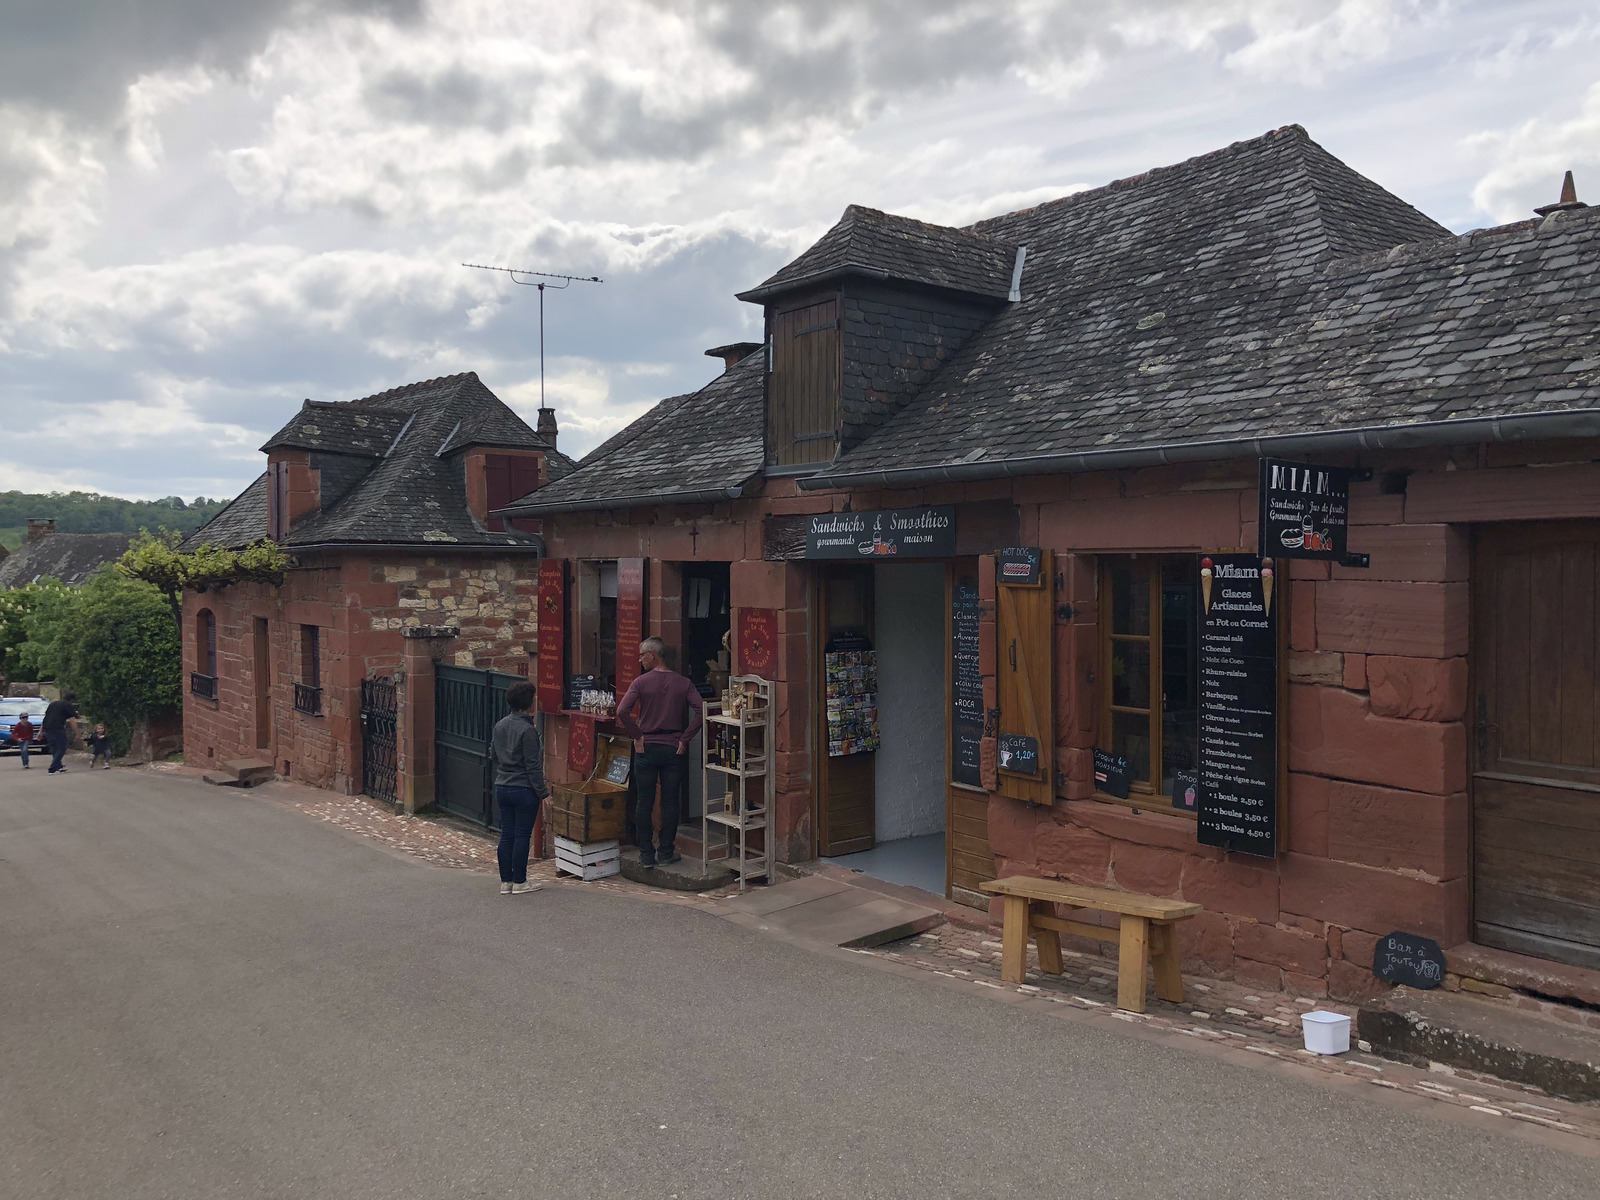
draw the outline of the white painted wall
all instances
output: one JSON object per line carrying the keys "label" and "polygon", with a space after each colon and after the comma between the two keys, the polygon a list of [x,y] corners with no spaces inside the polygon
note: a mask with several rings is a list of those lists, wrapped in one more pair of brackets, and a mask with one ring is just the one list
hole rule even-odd
{"label": "white painted wall", "polygon": [[875,757],[876,839],[881,842],[941,832],[945,827],[945,660],[948,654],[944,614],[945,570],[942,564],[875,564],[875,646],[877,651],[880,748]]}

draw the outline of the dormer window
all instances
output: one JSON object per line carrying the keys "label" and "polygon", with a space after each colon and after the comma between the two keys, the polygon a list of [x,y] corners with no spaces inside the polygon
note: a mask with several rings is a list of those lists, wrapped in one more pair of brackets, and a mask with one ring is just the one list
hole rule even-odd
{"label": "dormer window", "polygon": [[838,297],[774,312],[771,318],[772,359],[768,390],[768,462],[780,466],[828,462],[835,456],[842,424],[841,397],[842,360]]}

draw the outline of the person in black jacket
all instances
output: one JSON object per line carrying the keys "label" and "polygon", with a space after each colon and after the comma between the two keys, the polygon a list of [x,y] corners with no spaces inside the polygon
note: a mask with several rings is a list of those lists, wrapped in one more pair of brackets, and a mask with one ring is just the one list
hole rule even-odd
{"label": "person in black jacket", "polygon": [[542,744],[532,709],[538,692],[533,684],[524,682],[510,686],[506,698],[510,712],[495,725],[490,739],[495,762],[495,796],[500,815],[501,831],[498,853],[502,894],[520,894],[538,890],[543,884],[526,879],[532,834],[541,802],[549,796],[542,769]]}
{"label": "person in black jacket", "polygon": [[105,769],[110,769],[111,763],[111,740],[103,724],[96,724],[93,735],[87,740],[91,751],[91,760],[90,769],[94,769],[96,763],[103,759]]}
{"label": "person in black jacket", "polygon": [[41,729],[52,757],[48,774],[62,773],[66,770],[62,761],[67,748],[69,732],[76,732],[78,712],[74,705],[75,695],[68,693],[49,704],[41,723]]}

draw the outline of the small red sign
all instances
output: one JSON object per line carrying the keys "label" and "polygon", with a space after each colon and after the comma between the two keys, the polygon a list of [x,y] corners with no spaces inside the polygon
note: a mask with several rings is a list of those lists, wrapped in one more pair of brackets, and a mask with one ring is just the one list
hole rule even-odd
{"label": "small red sign", "polygon": [[593,717],[572,714],[569,718],[568,743],[568,769],[581,776],[587,777],[595,766],[595,753],[596,723]]}
{"label": "small red sign", "polygon": [[739,613],[736,670],[738,674],[759,676],[770,680],[776,677],[778,639],[776,610],[756,608],[740,608]]}

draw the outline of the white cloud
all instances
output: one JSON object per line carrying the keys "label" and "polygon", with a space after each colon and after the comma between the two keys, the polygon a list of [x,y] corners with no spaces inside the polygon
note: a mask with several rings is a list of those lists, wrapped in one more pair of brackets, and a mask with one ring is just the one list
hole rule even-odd
{"label": "white cloud", "polygon": [[1359,169],[1458,227],[1517,216],[1554,193],[1560,170],[1594,163],[1600,123],[1595,17],[1579,3],[1405,0],[777,0],[597,0],[583,5],[483,0],[312,5],[269,0],[230,27],[208,6],[195,7],[192,31],[108,38],[115,13],[82,33],[98,81],[118,80],[118,104],[19,67],[0,79],[0,421],[22,408],[62,430],[101,429],[100,445],[42,436],[31,470],[139,495],[216,490],[164,481],[204,477],[237,488],[257,472],[256,446],[306,397],[345,399],[418,378],[473,369],[520,411],[532,414],[539,388],[536,293],[459,263],[488,262],[604,275],[606,284],[547,295],[548,382],[569,452],[591,447],[657,398],[701,385],[714,371],[701,349],[759,332],[759,311],[732,300],[825,230],[851,201],[958,224],[1054,198],[1298,120]]}

